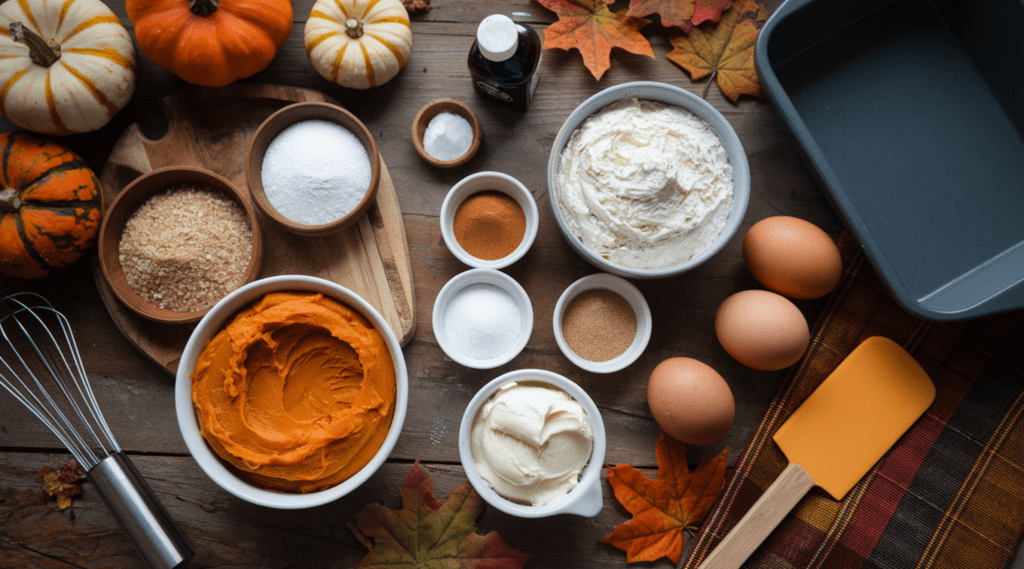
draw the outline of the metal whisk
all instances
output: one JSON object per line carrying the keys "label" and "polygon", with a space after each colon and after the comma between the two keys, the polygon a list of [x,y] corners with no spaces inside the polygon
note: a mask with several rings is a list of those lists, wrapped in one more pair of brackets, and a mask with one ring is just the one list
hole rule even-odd
{"label": "metal whisk", "polygon": [[0,384],[47,426],[61,441],[85,470],[87,476],[147,564],[154,569],[169,569],[181,565],[194,555],[194,550],[126,455],[121,450],[104,420],[92,391],[68,320],[43,297],[34,293],[17,293],[0,298]]}

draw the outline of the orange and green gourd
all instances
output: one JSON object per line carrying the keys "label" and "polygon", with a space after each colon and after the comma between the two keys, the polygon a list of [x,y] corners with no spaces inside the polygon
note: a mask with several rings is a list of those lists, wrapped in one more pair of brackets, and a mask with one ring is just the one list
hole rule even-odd
{"label": "orange and green gourd", "polygon": [[94,173],[76,153],[60,145],[28,132],[0,133],[0,244],[0,274],[27,279],[41,278],[76,261],[84,255],[93,244],[100,228],[103,210],[103,200],[100,184]]}

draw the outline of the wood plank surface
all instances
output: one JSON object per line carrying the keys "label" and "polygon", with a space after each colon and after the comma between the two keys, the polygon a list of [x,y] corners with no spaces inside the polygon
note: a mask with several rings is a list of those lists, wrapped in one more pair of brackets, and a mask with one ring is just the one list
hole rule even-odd
{"label": "wood plank surface", "polygon": [[[354,568],[368,551],[345,525],[365,504],[376,502],[393,509],[401,508],[399,489],[411,466],[407,463],[388,463],[356,493],[327,505],[305,510],[276,510],[255,506],[222,491],[212,483],[189,457],[133,457],[134,463],[195,548],[196,556],[188,567]],[[87,488],[70,509],[60,512],[43,490],[37,475],[40,463],[56,464],[71,457],[57,454],[0,453],[0,566],[24,568],[95,568],[142,569],[146,568],[96,493]],[[596,519],[564,515],[524,523],[490,507],[477,520],[481,534],[496,529],[513,547],[536,556],[527,567],[562,567],[584,569],[622,567],[624,563],[622,552],[598,541],[611,532],[625,511],[606,493],[604,509]],[[466,478],[459,465],[421,463],[434,480],[435,493],[441,499]]]}
{"label": "wood plank surface", "polygon": [[[344,89],[319,78],[306,59],[301,32],[313,0],[294,1],[296,23],[283,49],[267,69],[242,83],[285,85],[317,90],[353,111],[374,134],[391,176],[402,213],[412,269],[416,330],[404,350],[410,377],[410,405],[403,432],[387,464],[359,490],[337,503],[304,512],[283,512],[247,505],[215,486],[191,459],[178,431],[173,402],[173,378],[131,344],[112,321],[93,280],[89,258],[47,279],[29,282],[4,279],[6,290],[38,290],[66,313],[77,333],[85,367],[114,434],[200,551],[189,567],[354,567],[365,551],[344,525],[361,506],[374,501],[398,508],[398,486],[415,459],[429,466],[440,495],[464,480],[457,448],[458,425],[467,402],[484,383],[506,371],[534,366],[566,375],[586,389],[601,410],[609,437],[606,462],[635,464],[653,478],[658,430],[647,407],[645,383],[652,369],[666,357],[689,356],[708,363],[726,378],[737,401],[736,422],[726,438],[713,446],[688,449],[690,462],[729,445],[732,463],[752,433],[785,373],[752,371],[731,359],[714,338],[713,315],[720,301],[736,291],[760,287],[743,264],[740,238],[733,239],[716,257],[689,273],[663,280],[634,281],[655,313],[650,346],[637,362],[621,372],[601,376],[577,369],[560,354],[552,332],[552,312],[558,297],[574,280],[597,271],[572,251],[557,229],[547,194],[545,166],[556,133],[570,112],[587,97],[605,88],[633,80],[660,80],[701,95],[705,88],[664,57],[672,48],[656,23],[645,29],[657,57],[646,58],[615,49],[611,68],[599,82],[593,79],[576,51],[545,50],[536,100],[529,111],[518,113],[479,99],[472,90],[465,59],[479,20],[493,12],[532,14],[526,20],[541,30],[557,18],[530,0],[435,0],[429,13],[412,16],[413,51],[403,71],[388,84],[369,92]],[[467,269],[448,252],[441,239],[438,216],[444,195],[460,178],[481,170],[496,170],[515,176],[533,192],[542,218],[536,242],[524,258],[506,270],[532,297],[535,327],[523,354],[495,370],[469,370],[450,361],[436,343],[429,320],[434,300],[446,280]],[[69,511],[60,512],[39,494],[38,468],[65,454],[53,436],[11,398],[0,392],[0,567],[139,567],[139,560],[89,487]],[[767,102],[746,97],[733,104],[712,84],[705,98],[727,117],[741,139],[751,167],[751,201],[739,234],[764,217],[785,214],[807,219],[834,235],[842,228]],[[561,516],[545,520],[519,520],[488,508],[479,523],[483,530],[498,530],[511,545],[536,556],[526,567],[626,567],[625,554],[597,541],[631,516],[613,500],[605,478],[605,507],[596,519]],[[479,117],[484,134],[479,152],[466,165],[451,169],[432,169],[416,153],[410,139],[411,122],[420,107],[437,97],[454,97],[468,104]],[[119,137],[134,122],[150,123],[159,100],[187,85],[139,55],[137,92],[129,106],[98,132],[61,139],[100,173]],[[812,324],[824,301],[796,302]],[[106,1],[130,29],[123,2]],[[636,566],[665,569],[675,565],[663,559]],[[780,2],[763,2],[771,10]]]}
{"label": "wood plank surface", "polygon": [[[108,204],[136,178],[159,168],[186,165],[212,170],[243,190],[247,187],[245,166],[250,142],[264,120],[279,109],[296,102],[336,102],[316,90],[266,84],[237,84],[215,89],[185,87],[158,102],[163,127],[156,133],[144,132],[145,124],[132,124],[118,140],[106,162],[100,177],[105,200]],[[266,244],[258,278],[290,274],[316,276],[345,286],[375,307],[403,345],[410,341],[416,325],[411,267],[402,217],[391,177],[383,160],[375,205],[354,225],[329,235],[317,237],[293,235],[259,214],[260,230]],[[154,323],[136,314],[117,298],[94,259],[93,276],[106,308],[122,333],[138,349],[173,374],[194,325]]]}

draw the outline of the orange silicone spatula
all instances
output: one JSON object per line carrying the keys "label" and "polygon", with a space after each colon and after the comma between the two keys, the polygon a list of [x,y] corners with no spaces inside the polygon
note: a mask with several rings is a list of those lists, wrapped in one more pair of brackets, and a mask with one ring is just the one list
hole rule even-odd
{"label": "orange silicone spatula", "polygon": [[738,568],[813,486],[819,486],[839,501],[854,486],[929,407],[935,398],[935,386],[916,360],[897,344],[886,338],[875,336],[867,339],[848,355],[812,394],[792,414],[773,437],[790,462],[783,472],[701,565],[699,569]]}

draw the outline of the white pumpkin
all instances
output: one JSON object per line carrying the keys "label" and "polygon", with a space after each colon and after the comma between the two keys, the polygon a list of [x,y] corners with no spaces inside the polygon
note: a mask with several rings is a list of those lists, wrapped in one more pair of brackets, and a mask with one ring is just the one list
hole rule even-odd
{"label": "white pumpkin", "polygon": [[407,61],[412,45],[412,36],[408,13],[400,0],[317,0],[305,25],[304,36],[305,48],[315,70],[325,79],[349,88],[366,89],[381,85],[395,77]]}
{"label": "white pumpkin", "polygon": [[136,80],[136,52],[131,36],[114,13],[100,0],[9,0],[0,5],[0,95],[0,113],[11,122],[28,130],[51,135],[66,135],[93,131],[103,126],[128,103],[134,93]]}

